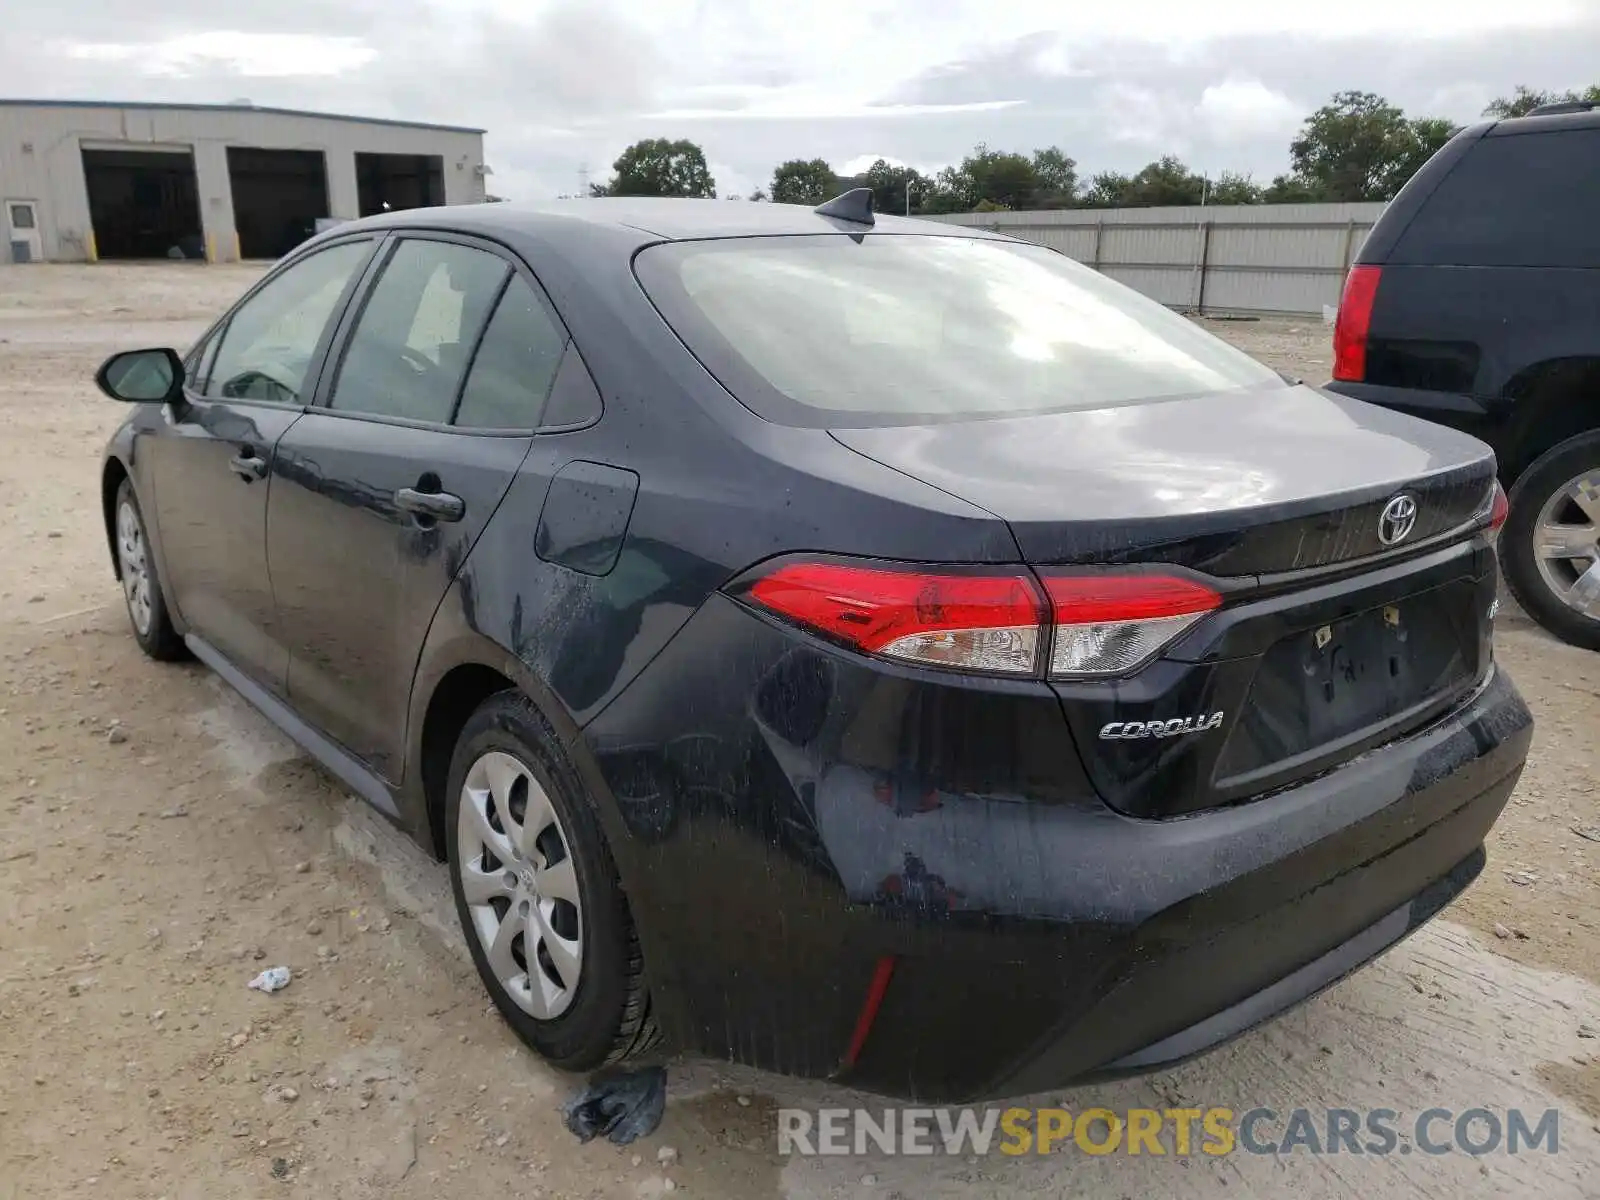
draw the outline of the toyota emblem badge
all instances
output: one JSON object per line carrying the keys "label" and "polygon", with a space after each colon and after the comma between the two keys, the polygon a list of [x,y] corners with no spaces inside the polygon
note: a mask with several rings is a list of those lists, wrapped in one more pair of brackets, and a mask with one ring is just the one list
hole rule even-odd
{"label": "toyota emblem badge", "polygon": [[1403,492],[1389,500],[1383,508],[1378,525],[1378,537],[1383,546],[1392,546],[1401,542],[1410,535],[1415,525],[1418,509],[1416,498]]}

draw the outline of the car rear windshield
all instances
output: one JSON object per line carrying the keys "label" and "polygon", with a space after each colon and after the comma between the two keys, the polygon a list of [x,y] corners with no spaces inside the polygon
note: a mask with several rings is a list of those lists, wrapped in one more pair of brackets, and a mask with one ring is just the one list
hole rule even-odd
{"label": "car rear windshield", "polygon": [[746,238],[660,244],[643,250],[634,265],[642,286],[691,351],[745,405],[771,421],[815,427],[905,424],[1093,408],[1217,391],[1283,386],[1283,378],[1170,310],[1055,252],[1022,243],[954,236],[873,234]]}

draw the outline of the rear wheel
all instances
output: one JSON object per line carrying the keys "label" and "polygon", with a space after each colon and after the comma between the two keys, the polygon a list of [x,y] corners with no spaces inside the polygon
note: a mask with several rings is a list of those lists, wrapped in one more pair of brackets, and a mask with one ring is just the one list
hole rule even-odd
{"label": "rear wheel", "polygon": [[187,647],[172,625],[136,495],[129,480],[124,479],[118,489],[115,505],[115,537],[118,565],[127,610],[135,637],[146,654],[157,660],[169,661],[187,657]]}
{"label": "rear wheel", "polygon": [[466,723],[452,759],[446,815],[450,872],[459,920],[479,974],[501,1014],[525,1042],[556,1066],[578,1072],[645,1053],[660,1041],[650,1008],[636,934],[592,801],[541,714],[520,694],[506,691],[488,699]]}
{"label": "rear wheel", "polygon": [[1600,651],[1600,432],[1590,432],[1568,440],[1540,457],[1519,477],[1509,496],[1509,516],[1498,541],[1501,563],[1508,585],[1522,607],[1542,626],[1569,643]]}

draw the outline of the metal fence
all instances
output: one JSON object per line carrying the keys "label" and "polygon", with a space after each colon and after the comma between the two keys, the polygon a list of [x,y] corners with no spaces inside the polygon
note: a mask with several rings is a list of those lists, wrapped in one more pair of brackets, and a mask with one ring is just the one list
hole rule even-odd
{"label": "metal fence", "polygon": [[1240,206],[1220,206],[957,214],[933,219],[990,229],[1052,247],[1165,304],[1187,312],[1223,314],[1317,314],[1337,306],[1345,273],[1384,207],[1382,202]]}

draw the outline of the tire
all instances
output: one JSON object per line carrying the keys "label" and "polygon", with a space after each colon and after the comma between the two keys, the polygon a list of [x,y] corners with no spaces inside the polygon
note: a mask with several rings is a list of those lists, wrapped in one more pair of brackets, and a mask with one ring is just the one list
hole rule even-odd
{"label": "tire", "polygon": [[172,624],[155,560],[151,553],[142,512],[130,480],[124,479],[119,486],[115,500],[112,532],[117,555],[126,608],[134,636],[146,655],[160,661],[176,661],[189,657],[187,646]]}
{"label": "tire", "polygon": [[[1583,535],[1582,545],[1573,547],[1588,554],[1566,559],[1542,554],[1540,548],[1549,544],[1550,538],[1540,536],[1541,523],[1556,527],[1600,526],[1573,498],[1575,492],[1596,497],[1585,502],[1600,517],[1600,431],[1572,437],[1541,456],[1522,473],[1509,493],[1509,515],[1497,542],[1503,576],[1520,605],[1539,624],[1566,643],[1600,651],[1600,596],[1584,611],[1569,599],[1573,583],[1591,566],[1600,572],[1600,548]],[[1589,587],[1600,583],[1599,572],[1578,589],[1587,595]]]}
{"label": "tire", "polygon": [[[453,753],[446,803],[447,854],[458,918],[478,972],[500,1013],[525,1043],[556,1067],[579,1072],[641,1056],[656,1048],[661,1038],[652,1013],[639,944],[619,878],[592,799],[543,716],[522,694],[510,690],[488,698],[466,723]],[[519,819],[525,836],[513,849]]]}

